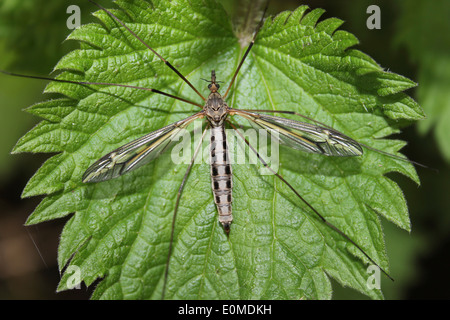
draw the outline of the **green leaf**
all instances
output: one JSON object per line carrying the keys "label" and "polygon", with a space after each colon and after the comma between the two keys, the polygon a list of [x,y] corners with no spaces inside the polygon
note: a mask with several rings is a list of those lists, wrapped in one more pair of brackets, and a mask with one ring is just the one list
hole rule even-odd
{"label": "green leaf", "polygon": [[[27,222],[32,224],[68,215],[74,212],[61,234],[58,259],[61,271],[71,265],[80,268],[81,280],[90,286],[97,278],[102,278],[92,297],[98,299],[160,299],[162,290],[176,196],[188,165],[174,165],[169,154],[165,154],[147,165],[116,179],[102,183],[84,184],[80,180],[86,169],[101,156],[130,141],[198,111],[196,107],[146,91],[112,86],[84,86],[55,82],[48,85],[47,92],[58,93],[66,97],[34,105],[29,111],[46,119],[18,142],[15,152],[60,152],[44,164],[26,186],[24,196],[47,195]],[[233,166],[233,224],[228,238],[219,224],[211,189],[209,166],[204,162],[193,167],[183,193],[176,221],[166,298],[182,299],[329,299],[332,295],[330,277],[373,298],[382,298],[381,290],[367,288],[367,258],[340,235],[327,226],[276,177],[260,174],[261,165],[240,164]],[[352,48],[358,42],[355,36],[338,28],[343,22],[335,18],[319,22],[323,10],[310,10],[304,5],[293,12],[285,12],[266,20],[227,100],[229,105],[237,108],[291,110],[316,119],[369,146],[397,155],[405,142],[384,138],[398,132],[400,127],[423,117],[422,109],[402,91],[415,85],[411,80],[385,71],[366,55]],[[405,199],[397,184],[384,175],[390,172],[399,172],[419,183],[412,164],[366,149],[362,157],[344,159],[308,154],[282,147],[280,151],[280,173],[320,213],[355,241],[385,270],[389,270],[380,220],[384,218],[409,231],[410,225]],[[112,11],[149,45],[170,62],[206,96],[206,83],[200,78],[208,78],[213,68],[226,88],[246,48],[241,47],[226,13],[217,1],[190,0],[146,2],[136,0],[116,2],[120,9]],[[70,35],[70,39],[80,41],[81,48],[65,56],[54,69],[61,72],[58,78],[79,81],[120,83],[157,89],[200,103],[201,99],[171,70],[140,42],[104,12],[99,10],[96,14],[101,23],[82,26]],[[58,290],[66,290],[72,274],[68,271],[63,274]],[[237,143],[233,152],[243,152]]]}

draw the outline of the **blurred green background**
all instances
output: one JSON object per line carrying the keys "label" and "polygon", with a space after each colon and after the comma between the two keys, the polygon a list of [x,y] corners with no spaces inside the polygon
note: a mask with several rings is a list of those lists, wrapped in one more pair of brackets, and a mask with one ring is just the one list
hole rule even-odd
{"label": "blurred green background", "polygon": [[[449,299],[450,295],[445,285],[450,284],[450,217],[450,166],[450,0],[379,0],[375,1],[329,0],[286,0],[270,2],[269,15],[285,10],[292,10],[303,3],[312,8],[324,8],[326,12],[322,18],[337,17],[345,21],[341,28],[353,33],[360,41],[359,49],[374,58],[382,67],[418,82],[419,86],[407,92],[423,106],[428,118],[395,137],[409,142],[403,151],[409,158],[434,169],[417,168],[421,181],[421,187],[396,173],[390,176],[401,186],[409,205],[412,224],[411,235],[389,223],[383,223],[394,282],[382,278],[382,288],[387,299]],[[34,103],[51,98],[42,94],[46,81],[10,77],[0,73],[0,299],[88,299],[93,288],[86,288],[55,294],[59,276],[56,259],[59,236],[66,218],[29,227],[22,226],[41,198],[21,199],[20,195],[27,181],[49,155],[33,154],[9,155],[17,140],[40,120],[21,110]],[[46,76],[50,74],[53,67],[62,56],[77,47],[77,43],[64,40],[70,32],[66,25],[68,6],[74,4],[80,6],[82,24],[96,21],[90,14],[96,8],[86,0],[60,1],[28,0],[0,0],[0,69],[21,73]],[[369,30],[366,26],[367,6],[377,4],[381,10],[381,29]],[[227,0],[222,2],[234,20],[239,21],[239,16],[246,12],[248,4],[243,0]],[[335,299],[367,299],[356,291],[333,284]],[[106,7],[111,7],[112,1],[100,1]],[[259,1],[249,1],[253,6]]]}

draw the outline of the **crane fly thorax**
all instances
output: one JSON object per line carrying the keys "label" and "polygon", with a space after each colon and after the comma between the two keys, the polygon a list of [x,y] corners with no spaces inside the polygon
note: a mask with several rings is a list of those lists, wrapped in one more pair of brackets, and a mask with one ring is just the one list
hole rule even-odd
{"label": "crane fly thorax", "polygon": [[213,127],[221,126],[226,118],[228,114],[228,110],[229,108],[225,101],[223,100],[221,95],[217,92],[212,92],[206,101],[204,108],[205,113],[207,118]]}
{"label": "crane fly thorax", "polygon": [[228,106],[218,91],[220,87],[219,83],[216,80],[215,70],[212,70],[211,75],[211,80],[208,88],[211,92],[207,99],[204,107],[204,111],[206,116],[212,127],[217,127],[222,125],[228,114],[229,107]]}

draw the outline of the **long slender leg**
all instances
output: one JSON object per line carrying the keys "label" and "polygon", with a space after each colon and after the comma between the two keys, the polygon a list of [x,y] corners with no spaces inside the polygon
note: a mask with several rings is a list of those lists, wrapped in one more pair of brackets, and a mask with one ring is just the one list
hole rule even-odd
{"label": "long slender leg", "polygon": [[164,300],[166,288],[168,277],[170,261],[173,245],[174,231],[176,218],[180,200],[186,182],[189,174],[191,170],[197,156],[201,148],[203,140],[207,131],[210,128],[208,123],[204,130],[201,138],[199,143],[194,152],[194,154],[184,176],[178,191],[177,196],[172,222],[172,227],[170,239],[168,257],[166,263],[162,293],[162,300]]}
{"label": "long slender leg", "polygon": [[67,80],[50,78],[50,77],[35,76],[18,74],[2,70],[0,70],[0,73],[3,73],[7,75],[18,77],[29,78],[33,79],[46,80],[56,82],[76,84],[83,85],[98,85],[113,86],[129,88],[136,89],[144,90],[159,94],[179,100],[199,107],[203,108],[201,105],[191,101],[154,89],[136,86],[121,84],[112,83],[94,82],[88,82],[82,81],[82,82]]}
{"label": "long slender leg", "polygon": [[[301,114],[293,111],[281,110],[258,110],[242,109],[238,109],[241,111],[257,113],[277,113],[294,115],[313,122],[318,125],[332,130],[336,130],[335,129],[323,123]],[[433,169],[425,165],[412,160],[407,159],[375,148],[369,146],[362,143],[358,142],[358,144],[368,149],[390,157],[399,160],[413,164],[424,168],[431,169]]]}
{"label": "long slender leg", "polygon": [[348,236],[342,231],[331,223],[326,220],[320,213],[299,194],[292,185],[287,182],[282,176],[274,171],[265,161],[254,148],[250,144],[247,139],[243,136],[231,122],[231,121],[227,120],[233,128],[249,147],[256,155],[263,165],[267,168],[276,176],[290,188],[300,200],[306,204],[323,222],[342,236],[353,245],[368,258],[370,262],[377,266],[388,278],[394,281],[394,279],[383,269],[357,244]]}
{"label": "long slender leg", "polygon": [[228,87],[227,90],[223,96],[224,100],[227,96],[238,74],[240,69],[254,44],[258,33],[263,23],[265,15],[267,10],[268,4],[267,4],[264,10],[263,15],[260,22],[259,23],[255,32],[252,40],[247,49],[236,70]]}
{"label": "long slender leg", "polygon": [[186,83],[205,101],[207,100],[203,97],[203,96],[185,77],[169,62],[153,49],[142,39],[135,33],[123,22],[118,18],[111,12],[99,4],[93,1],[94,0],[88,0],[92,3],[108,14],[111,17],[124,27],[131,34],[151,51],[161,60],[171,69]]}

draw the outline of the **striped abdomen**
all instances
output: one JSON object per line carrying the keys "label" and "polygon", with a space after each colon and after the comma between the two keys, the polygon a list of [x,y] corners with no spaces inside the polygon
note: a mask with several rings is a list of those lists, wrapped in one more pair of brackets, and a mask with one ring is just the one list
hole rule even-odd
{"label": "striped abdomen", "polygon": [[223,226],[225,231],[229,233],[230,225],[233,219],[231,206],[232,200],[232,174],[231,165],[228,159],[228,150],[224,125],[211,128],[211,175],[212,187],[214,198],[219,214],[219,220]]}

